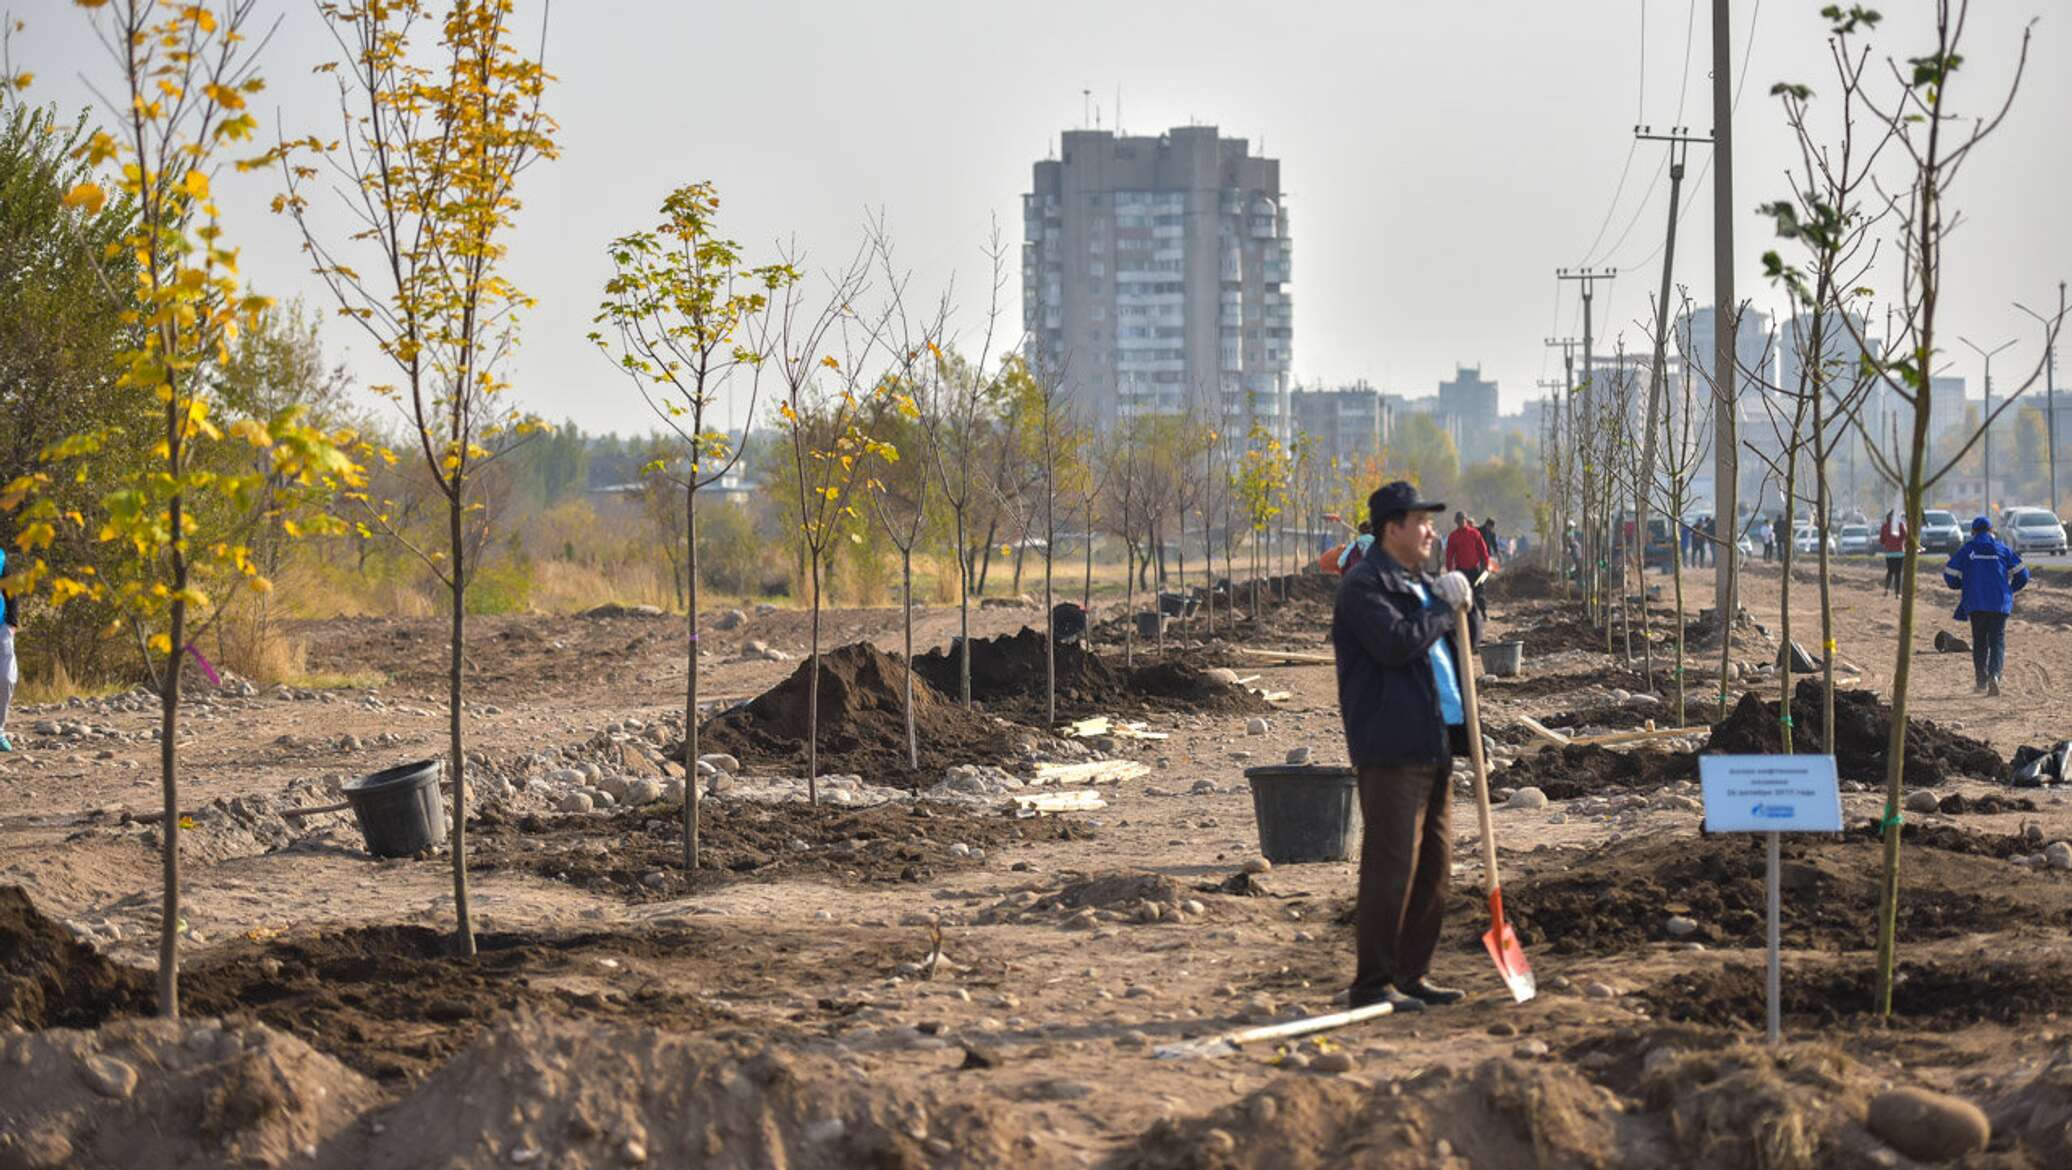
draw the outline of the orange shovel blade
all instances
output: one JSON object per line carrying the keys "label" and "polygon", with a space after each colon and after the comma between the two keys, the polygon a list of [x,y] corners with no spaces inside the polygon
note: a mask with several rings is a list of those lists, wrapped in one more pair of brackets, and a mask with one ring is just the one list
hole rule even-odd
{"label": "orange shovel blade", "polygon": [[1490,891],[1489,899],[1493,926],[1482,937],[1485,947],[1516,1002],[1524,1003],[1536,996],[1536,980],[1515,931],[1504,919],[1500,889]]}

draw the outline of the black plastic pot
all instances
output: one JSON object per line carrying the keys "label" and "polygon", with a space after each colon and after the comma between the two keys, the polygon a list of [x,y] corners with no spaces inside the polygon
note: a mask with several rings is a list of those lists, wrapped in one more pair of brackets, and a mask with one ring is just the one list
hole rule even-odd
{"label": "black plastic pot", "polygon": [[446,841],[447,825],[439,790],[440,761],[422,760],[359,777],[345,785],[343,791],[358,819],[368,851],[378,857],[409,857]]}

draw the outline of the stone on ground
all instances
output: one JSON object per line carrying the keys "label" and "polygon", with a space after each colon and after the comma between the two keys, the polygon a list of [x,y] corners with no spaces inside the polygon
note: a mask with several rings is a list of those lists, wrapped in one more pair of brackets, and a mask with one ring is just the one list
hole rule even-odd
{"label": "stone on ground", "polygon": [[1991,1126],[1983,1111],[1967,1100],[1919,1088],[1903,1087],[1885,1091],[1870,1101],[1866,1127],[1897,1151],[1918,1162],[1944,1162],[1986,1149],[1991,1136]]}

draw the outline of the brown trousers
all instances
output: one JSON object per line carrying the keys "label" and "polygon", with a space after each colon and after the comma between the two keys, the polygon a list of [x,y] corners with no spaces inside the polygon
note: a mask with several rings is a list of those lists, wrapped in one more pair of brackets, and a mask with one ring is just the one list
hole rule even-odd
{"label": "brown trousers", "polygon": [[1357,968],[1352,990],[1355,998],[1375,994],[1387,983],[1405,987],[1426,975],[1440,934],[1444,901],[1451,876],[1450,819],[1450,760],[1425,764],[1358,767],[1357,786],[1364,825],[1356,913]]}

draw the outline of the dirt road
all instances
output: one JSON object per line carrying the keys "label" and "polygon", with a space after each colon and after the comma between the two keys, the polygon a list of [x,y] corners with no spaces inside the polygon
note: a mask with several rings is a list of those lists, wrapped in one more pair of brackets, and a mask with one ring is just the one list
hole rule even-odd
{"label": "dirt road", "polygon": [[[1257,686],[1287,694],[1251,735],[1247,715],[1118,708],[1169,738],[1109,744],[1150,774],[1100,789],[1106,809],[1031,821],[954,807],[819,808],[713,800],[713,873],[680,885],[669,807],[562,815],[525,785],[609,746],[623,758],[680,710],[685,637],[676,618],[482,619],[472,629],[468,729],[485,786],[513,785],[476,830],[478,960],[442,957],[452,907],[446,857],[372,861],[343,813],[285,821],[280,808],[320,802],[341,778],[443,750],[443,649],[436,621],[331,621],[309,627],[311,669],[386,678],[379,688],[211,696],[196,707],[183,753],[197,818],[187,867],[189,1010],[249,1039],[242,1069],[166,1055],[211,1044],[115,1021],[150,1010],[149,977],[61,947],[67,933],[119,964],[147,965],[156,931],[156,829],[124,816],[156,808],[154,713],[138,700],[18,713],[21,753],[0,764],[0,885],[19,885],[60,928],[41,949],[47,970],[97,973],[8,1016],[22,1026],[104,1025],[81,1040],[0,1036],[25,1066],[107,1052],[169,1085],[248,1093],[257,1061],[284,1087],[236,1123],[185,1120],[173,1089],[129,1103],[200,1165],[242,1154],[278,1165],[753,1165],[1072,1166],[1750,1165],[1762,1125],[1793,1125],[1811,1165],[1902,1165],[1865,1127],[1866,1101],[1893,1082],[1979,1100],[2003,1126],[1987,1165],[2064,1165],[2072,1146],[2038,1103],[2071,1089],[2072,873],[2028,862],[2072,831],[2072,811],[2055,789],[2015,792],[1980,778],[1951,779],[1936,795],[2028,799],[2028,811],[1911,814],[1896,1027],[1867,1014],[1877,842],[1862,832],[1788,847],[1786,1015],[1794,1043],[1777,1059],[1750,1044],[1761,1015],[1759,850],[1749,841],[1702,838],[1696,789],[1670,743],[1634,764],[1589,764],[1575,796],[1496,813],[1505,884],[1544,994],[1512,1006],[1480,951],[1473,814],[1456,809],[1456,892],[1436,976],[1474,991],[1465,1005],[1361,1026],[1312,1045],[1181,1063],[1153,1058],[1158,1044],[1331,1006],[1350,974],[1352,865],[1281,866],[1228,893],[1258,846],[1242,769],[1306,747],[1320,763],[1345,758],[1330,666],[1256,664]],[[2072,735],[2072,590],[2047,582],[2026,593],[2009,633],[2008,695],[1973,698],[1968,659],[1929,646],[1951,624],[1940,589],[1927,590],[1915,639],[1913,713],[2009,752]],[[1569,715],[1574,730],[1672,719],[1622,657],[1528,636],[1525,676],[1485,688],[1502,790],[1551,763],[1516,717]],[[797,669],[746,646],[803,656],[803,617],[781,611],[699,631],[708,694],[749,697]],[[1867,561],[1838,572],[1835,642],[1873,690],[1891,677],[1895,615]],[[0,1100],[90,1164],[115,1164],[129,1129],[57,1098],[0,1072]],[[830,614],[824,637],[898,647],[898,612]],[[1493,634],[1574,627],[1557,602],[1496,603]],[[1319,603],[1306,603],[1261,636],[1327,653]],[[1746,605],[1772,638],[1781,632],[1777,583],[1751,574]],[[1819,649],[1811,581],[1793,589],[1793,638]],[[1033,609],[974,611],[981,636],[1040,620]],[[946,645],[954,609],[920,618],[917,645]],[[1777,646],[1751,630],[1735,658],[1752,668]],[[1844,796],[1852,824],[1876,816],[1874,792]],[[336,1090],[351,1108],[314,1105],[313,1083],[368,1087]],[[1709,575],[1686,583],[1691,612],[1710,604]]]}

